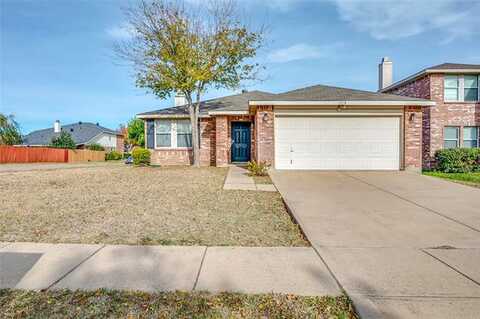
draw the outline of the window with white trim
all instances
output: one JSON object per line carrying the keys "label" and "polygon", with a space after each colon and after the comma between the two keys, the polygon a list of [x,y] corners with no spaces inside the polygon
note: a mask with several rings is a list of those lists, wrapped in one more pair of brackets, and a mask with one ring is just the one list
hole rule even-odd
{"label": "window with white trim", "polygon": [[155,120],[155,144],[156,148],[192,148],[192,136],[191,125],[190,120],[186,119],[186,120],[183,119],[179,120],[164,119],[160,120]]}
{"label": "window with white trim", "polygon": [[464,101],[472,101],[474,102],[479,100],[478,83],[478,76],[474,75],[465,75],[464,78]]}
{"label": "window with white trim", "polygon": [[447,101],[458,101],[459,99],[459,80],[457,75],[446,75],[444,79],[444,100]]}
{"label": "window with white trim", "polygon": [[191,124],[190,120],[177,120],[176,123],[177,127],[176,131],[177,135],[177,147],[192,147],[192,131]]}
{"label": "window with white trim", "polygon": [[468,148],[475,148],[479,147],[480,137],[480,128],[478,127],[464,127],[463,130],[463,147]]}
{"label": "window with white trim", "polygon": [[444,130],[444,148],[446,149],[459,147],[459,127],[445,127]]}
{"label": "window with white trim", "polygon": [[444,101],[449,102],[473,102],[480,101],[480,94],[479,89],[480,75],[444,75]]}
{"label": "window with white trim", "polygon": [[156,144],[155,144],[157,148],[164,147],[172,147],[172,122],[169,120],[159,120],[155,122],[155,138]]}

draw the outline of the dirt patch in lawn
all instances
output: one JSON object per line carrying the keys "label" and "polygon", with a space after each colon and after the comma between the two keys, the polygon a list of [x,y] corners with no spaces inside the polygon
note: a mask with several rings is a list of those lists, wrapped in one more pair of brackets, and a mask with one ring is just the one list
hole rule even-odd
{"label": "dirt patch in lawn", "polygon": [[113,166],[105,167],[7,173],[0,174],[0,187],[2,194],[0,201],[0,241],[17,241],[81,243],[136,244],[274,246],[304,246],[308,244],[303,238],[297,224],[293,223],[284,206],[281,196],[275,192],[235,191],[222,189],[227,169],[209,167],[197,169],[186,167],[163,168]]}
{"label": "dirt patch in lawn", "polygon": [[87,292],[62,290],[41,292],[14,290],[0,290],[0,306],[6,318],[146,318],[341,318],[350,319],[357,318],[350,300],[346,296],[332,297],[304,297],[300,296],[271,294],[261,295],[249,295],[234,293],[215,294],[178,292],[158,293],[127,292],[103,290]]}

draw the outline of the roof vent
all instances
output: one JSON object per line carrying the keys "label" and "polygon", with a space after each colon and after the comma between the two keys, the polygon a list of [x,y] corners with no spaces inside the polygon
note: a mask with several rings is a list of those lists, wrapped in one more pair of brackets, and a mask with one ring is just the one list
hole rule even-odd
{"label": "roof vent", "polygon": [[75,130],[72,128],[70,128],[70,132],[73,132]]}
{"label": "roof vent", "polygon": [[248,93],[248,90],[246,89],[242,89],[241,93],[243,94]]}
{"label": "roof vent", "polygon": [[97,121],[96,126],[99,126],[99,122],[98,123]]}
{"label": "roof vent", "polygon": [[77,123],[80,125],[83,123],[80,121]]}

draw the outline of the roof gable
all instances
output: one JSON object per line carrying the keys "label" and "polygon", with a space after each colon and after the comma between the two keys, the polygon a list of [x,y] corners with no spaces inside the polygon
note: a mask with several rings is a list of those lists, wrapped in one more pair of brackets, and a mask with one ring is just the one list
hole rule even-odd
{"label": "roof gable", "polygon": [[386,92],[390,90],[394,89],[398,87],[412,82],[421,77],[431,73],[469,73],[480,74],[480,64],[469,64],[447,63],[432,66],[424,69],[419,72],[409,76],[394,83],[383,89],[379,90],[381,92]]}

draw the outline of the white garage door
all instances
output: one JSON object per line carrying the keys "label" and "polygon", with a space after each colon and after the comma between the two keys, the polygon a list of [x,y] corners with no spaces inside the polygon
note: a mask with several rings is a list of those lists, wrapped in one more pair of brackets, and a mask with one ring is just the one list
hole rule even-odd
{"label": "white garage door", "polygon": [[399,117],[307,117],[277,116],[275,120],[275,165],[277,169],[313,169],[336,170],[398,170],[400,166],[399,160],[400,138],[400,124]]}

